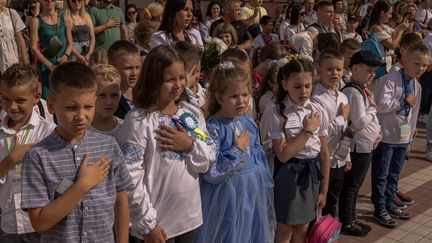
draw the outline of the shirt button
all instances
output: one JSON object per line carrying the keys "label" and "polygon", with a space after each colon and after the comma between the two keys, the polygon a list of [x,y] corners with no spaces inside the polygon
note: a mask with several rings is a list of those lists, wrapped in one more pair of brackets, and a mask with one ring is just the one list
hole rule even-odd
{"label": "shirt button", "polygon": [[83,232],[83,235],[87,235],[87,232]]}
{"label": "shirt button", "polygon": [[77,150],[76,149],[79,147],[77,145],[73,145],[73,149]]}
{"label": "shirt button", "polygon": [[83,208],[87,211],[88,209],[88,207]]}
{"label": "shirt button", "polygon": [[76,160],[79,161],[80,161],[80,157],[76,157]]}

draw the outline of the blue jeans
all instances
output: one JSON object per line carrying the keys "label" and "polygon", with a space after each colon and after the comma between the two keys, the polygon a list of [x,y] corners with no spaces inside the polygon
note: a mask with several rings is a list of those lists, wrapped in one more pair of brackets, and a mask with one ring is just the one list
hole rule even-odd
{"label": "blue jeans", "polygon": [[400,173],[407,154],[407,150],[408,144],[389,144],[381,142],[375,150],[374,149],[372,160],[372,192],[371,199],[376,211],[377,210],[384,209],[386,205],[392,202],[395,196]]}

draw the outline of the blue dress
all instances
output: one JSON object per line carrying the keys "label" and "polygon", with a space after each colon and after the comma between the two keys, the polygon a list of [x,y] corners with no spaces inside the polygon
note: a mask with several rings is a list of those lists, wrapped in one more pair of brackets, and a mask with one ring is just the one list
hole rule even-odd
{"label": "blue dress", "polygon": [[[217,243],[236,243],[240,242],[249,243],[264,243],[269,241],[269,224],[268,215],[269,199],[273,183],[265,154],[258,137],[258,128],[251,116],[246,114],[234,119],[226,119],[218,117],[210,117],[207,122],[207,128],[210,135],[215,142],[217,149],[216,161],[210,167],[207,173],[203,174],[201,187],[203,219],[204,223],[199,229],[195,242],[200,243],[208,242]],[[246,129],[249,131],[249,147],[244,151],[234,145],[233,134],[239,134]]]}

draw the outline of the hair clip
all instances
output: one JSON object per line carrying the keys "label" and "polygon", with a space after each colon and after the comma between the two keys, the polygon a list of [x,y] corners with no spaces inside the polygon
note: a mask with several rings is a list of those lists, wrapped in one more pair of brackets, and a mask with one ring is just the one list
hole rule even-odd
{"label": "hair clip", "polygon": [[225,61],[223,62],[218,65],[218,69],[223,70],[233,69],[235,68],[234,64],[230,61]]}

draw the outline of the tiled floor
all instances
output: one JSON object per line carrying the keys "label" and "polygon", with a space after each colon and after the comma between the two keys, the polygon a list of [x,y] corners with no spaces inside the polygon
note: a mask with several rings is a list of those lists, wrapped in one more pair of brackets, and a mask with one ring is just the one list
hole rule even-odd
{"label": "tiled floor", "polygon": [[398,226],[394,229],[387,229],[377,224],[372,218],[372,211],[373,207],[369,198],[371,192],[370,177],[369,173],[361,189],[357,207],[360,219],[365,221],[372,226],[372,230],[367,237],[359,237],[341,236],[339,242],[344,243],[353,242],[357,243],[359,242],[370,243],[375,242],[388,243],[397,242],[412,243],[416,242],[425,243],[432,243],[432,162],[425,160],[425,130],[418,128],[418,135],[411,146],[410,159],[405,162],[399,183],[399,188],[408,195],[414,198],[415,203],[407,208],[407,212],[412,213],[412,217],[409,221],[397,220]]}

